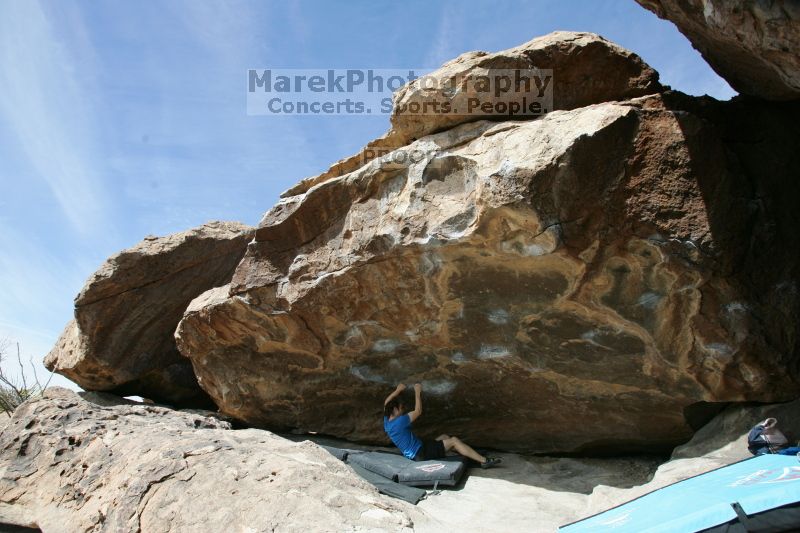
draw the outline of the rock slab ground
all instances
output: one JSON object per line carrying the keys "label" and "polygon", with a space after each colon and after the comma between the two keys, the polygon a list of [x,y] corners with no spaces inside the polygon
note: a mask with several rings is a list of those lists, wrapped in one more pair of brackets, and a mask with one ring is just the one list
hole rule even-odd
{"label": "rock slab ground", "polygon": [[422,514],[410,505],[384,497],[322,448],[308,441],[297,444],[262,430],[231,430],[229,423],[199,411],[178,411],[151,405],[134,404],[110,395],[91,393],[81,396],[67,389],[52,388],[41,398],[27,402],[17,410],[0,437],[0,522],[39,527],[44,531],[109,531],[182,532],[195,531],[284,532],[408,531]]}

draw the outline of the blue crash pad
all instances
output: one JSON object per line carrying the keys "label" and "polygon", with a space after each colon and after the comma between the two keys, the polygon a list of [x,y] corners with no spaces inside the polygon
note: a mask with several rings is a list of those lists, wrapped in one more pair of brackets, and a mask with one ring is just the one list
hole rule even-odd
{"label": "blue crash pad", "polygon": [[670,533],[702,531],[740,519],[733,505],[737,503],[748,517],[772,510],[779,511],[800,502],[800,463],[796,456],[762,455],[714,470],[667,486],[607,511],[562,527],[558,530],[565,533],[594,532],[627,532]]}

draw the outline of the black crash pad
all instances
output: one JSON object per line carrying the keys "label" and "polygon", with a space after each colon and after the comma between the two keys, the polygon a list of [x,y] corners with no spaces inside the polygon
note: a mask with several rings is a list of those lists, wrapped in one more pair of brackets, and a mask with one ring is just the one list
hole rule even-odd
{"label": "black crash pad", "polygon": [[369,453],[359,450],[340,448],[324,445],[319,445],[324,449],[338,459],[344,462],[348,462],[350,467],[361,477],[373,485],[383,494],[404,500],[415,505],[427,495],[426,490],[414,487],[400,484],[393,480],[348,461],[350,457],[360,454]]}
{"label": "black crash pad", "polygon": [[401,455],[381,452],[373,452],[320,445],[332,455],[345,462],[360,476],[375,486],[381,493],[401,499],[414,504],[425,497],[426,491],[415,487],[430,486],[452,486],[457,484],[466,471],[467,459],[460,456],[449,456],[443,459],[417,462],[408,459]]}
{"label": "black crash pad", "polygon": [[400,455],[380,452],[361,452],[349,454],[346,460],[348,464],[356,465],[400,484],[412,486],[452,486],[458,483],[466,470],[467,459],[460,456],[449,456],[441,460],[413,461]]}
{"label": "black crash pad", "polygon": [[407,501],[412,504],[416,504],[426,496],[426,490],[415,487],[402,485],[375,473],[361,467],[355,464],[348,465],[361,477],[373,485],[383,494]]}

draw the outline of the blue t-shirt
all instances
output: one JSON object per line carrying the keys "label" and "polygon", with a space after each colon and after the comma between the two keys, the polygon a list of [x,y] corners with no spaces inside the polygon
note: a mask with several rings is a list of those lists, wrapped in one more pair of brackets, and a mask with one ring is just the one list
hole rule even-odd
{"label": "blue t-shirt", "polygon": [[410,418],[408,414],[404,414],[391,420],[387,417],[384,417],[384,429],[394,444],[402,451],[404,456],[410,459],[413,459],[423,444],[413,433],[410,428],[411,422]]}

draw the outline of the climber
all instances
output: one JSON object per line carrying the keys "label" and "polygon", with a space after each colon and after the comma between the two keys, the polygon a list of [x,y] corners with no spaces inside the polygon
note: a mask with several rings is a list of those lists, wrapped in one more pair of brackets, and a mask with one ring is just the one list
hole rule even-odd
{"label": "climber", "polygon": [[393,392],[384,400],[384,430],[396,446],[402,451],[404,456],[415,461],[420,461],[444,458],[447,451],[452,450],[479,463],[482,468],[489,468],[500,463],[502,459],[493,457],[484,457],[457,437],[443,434],[434,440],[420,439],[413,433],[410,426],[422,413],[422,406],[421,397],[422,387],[419,383],[414,385],[415,395],[415,407],[413,411],[406,413],[404,405],[398,396],[407,388],[404,384],[399,384]]}
{"label": "climber", "polygon": [[787,438],[777,426],[777,419],[770,417],[759,423],[751,429],[748,435],[748,449],[753,455],[774,454],[800,456],[800,446],[790,446]]}

